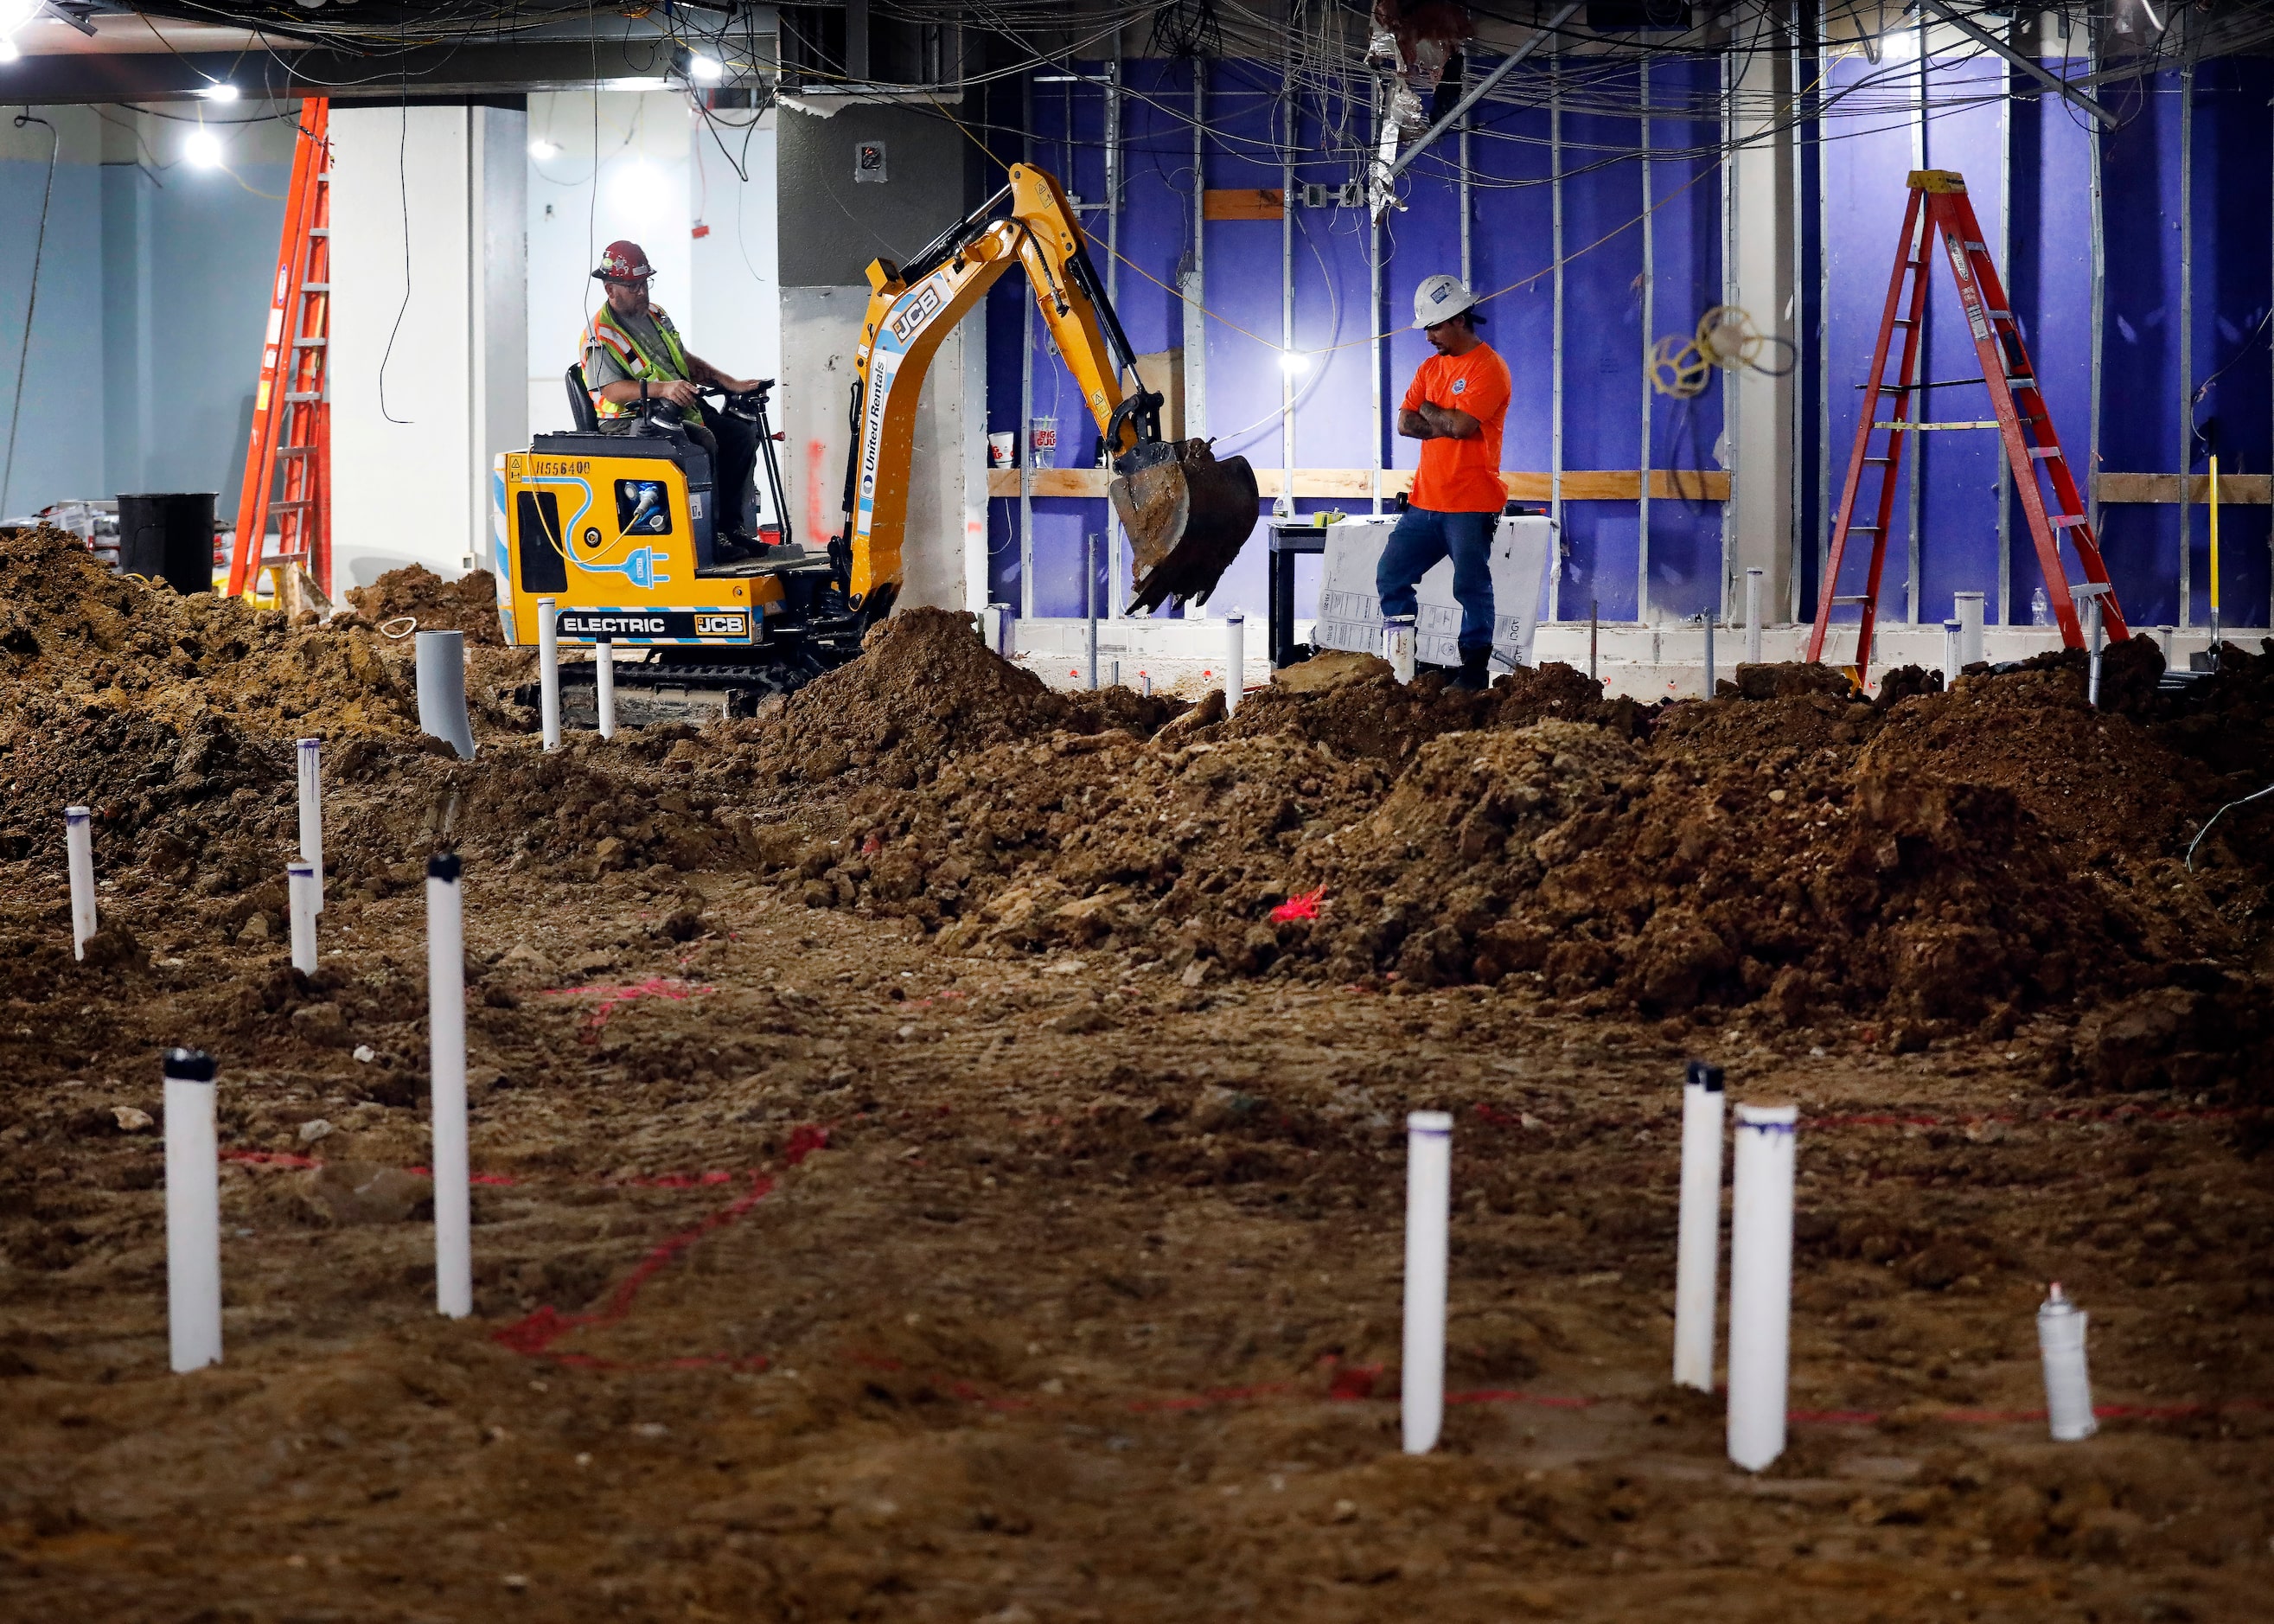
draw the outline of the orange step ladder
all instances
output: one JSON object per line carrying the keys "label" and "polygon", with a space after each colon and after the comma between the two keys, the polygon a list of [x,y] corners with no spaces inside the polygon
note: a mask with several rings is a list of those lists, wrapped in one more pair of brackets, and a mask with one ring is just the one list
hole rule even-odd
{"label": "orange step ladder", "polygon": [[[2076,600],[2097,598],[2110,640],[2128,637],[2075,476],[2062,449],[2023,341],[1959,173],[1921,170],[1909,174],[1909,201],[1854,447],[1838,506],[1818,607],[1805,653],[1809,661],[1820,661],[1834,606],[1861,606],[1856,675],[1869,663],[1902,447],[1911,434],[1939,429],[1999,429],[2022,507],[2066,646],[2085,646]],[[1931,422],[1913,404],[1929,386],[1919,381],[1929,265],[1939,242],[1956,280],[1994,413],[1991,421]],[[1839,596],[1838,585],[1850,537],[1860,533],[1872,538],[1864,593]],[[1872,525],[1854,523],[1861,485],[1870,466],[1880,472]],[[1895,329],[1904,331],[1898,378],[1889,382],[1884,374]],[[2059,542],[2066,534],[2085,579],[2069,580]],[[1873,434],[1886,434],[1884,455],[1871,455]],[[2038,480],[2041,468],[2052,487],[2052,510]],[[1882,399],[1893,397],[1888,417],[1880,417]]]}
{"label": "orange step ladder", "polygon": [[[326,383],[329,297],[329,195],[328,97],[303,99],[240,496],[227,591],[242,596],[254,587],[264,563],[299,563],[328,597],[331,591],[329,423]],[[280,531],[277,552],[263,553],[272,514]]]}

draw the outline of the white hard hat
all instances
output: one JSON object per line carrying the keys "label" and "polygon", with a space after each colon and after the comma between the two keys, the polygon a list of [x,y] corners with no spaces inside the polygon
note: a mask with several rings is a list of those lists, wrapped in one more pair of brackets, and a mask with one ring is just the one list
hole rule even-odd
{"label": "white hard hat", "polygon": [[1477,296],[1454,276],[1439,274],[1425,279],[1419,284],[1414,296],[1415,329],[1425,329],[1449,320],[1473,307],[1478,302]]}

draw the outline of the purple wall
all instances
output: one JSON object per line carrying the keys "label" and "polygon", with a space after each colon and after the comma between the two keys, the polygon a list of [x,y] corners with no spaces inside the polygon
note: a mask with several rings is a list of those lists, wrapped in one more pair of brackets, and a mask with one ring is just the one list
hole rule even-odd
{"label": "purple wall", "polygon": [[[1854,447],[1861,381],[1886,297],[1916,140],[1927,166],[1961,170],[1988,241],[2005,232],[2007,288],[2074,466],[2091,466],[2090,143],[2101,141],[2107,226],[2100,469],[2154,473],[2203,465],[2204,442],[2182,448],[2179,326],[2180,80],[2175,73],[2106,90],[2124,122],[2104,136],[2060,102],[2003,98],[2004,70],[1953,57],[1924,66],[1932,108],[1922,131],[1912,116],[1920,64],[1841,59],[1821,80],[1821,117],[1804,125],[1803,512],[1802,604],[1812,610],[1826,530]],[[1635,469],[1646,405],[1653,468],[1711,471],[1721,427],[1721,381],[1686,404],[1651,393],[1643,359],[1652,337],[1686,333],[1721,294],[1718,62],[1663,58],[1651,67],[1652,333],[1644,333],[1640,77],[1634,65],[1571,58],[1562,80],[1565,275],[1563,467],[1570,471]],[[1407,323],[1414,283],[1460,266],[1457,191],[1451,137],[1413,165],[1382,233],[1382,308],[1369,312],[1364,211],[1298,208],[1294,238],[1295,346],[1312,359],[1296,392],[1296,467],[1412,466],[1418,447],[1394,435],[1395,405],[1427,348]],[[2274,64],[2234,59],[2204,64],[2194,85],[2193,387],[2223,372],[2196,409],[2230,472],[2274,469],[2274,374],[2264,328],[2274,272],[2265,222],[2274,197]],[[1531,106],[1489,103],[1476,117],[1471,144],[1473,281],[1489,293],[1485,333],[1515,378],[1502,465],[1549,468],[1554,307],[1549,62],[1519,67],[1510,84]],[[1939,623],[1959,590],[1989,593],[1991,621],[2026,621],[2039,566],[2014,502],[2000,601],[1999,489],[2008,477],[1993,433],[1916,435],[1899,482],[1880,602],[1890,623],[1909,613],[1916,503],[1918,617]],[[1180,344],[1183,313],[1168,284],[1192,245],[1191,65],[1141,59],[1125,64],[1126,186],[1118,304],[1140,351]],[[1276,220],[1206,225],[1209,430],[1263,470],[1280,465],[1281,226]],[[1646,568],[1636,502],[1568,502],[1558,595],[1564,617],[1633,618],[1643,572],[1651,611],[1684,617],[1717,603],[1723,517],[1718,504],[1653,501]],[[1209,64],[1204,185],[1211,188],[1280,185],[1276,64]],[[2105,507],[2102,542],[2128,616],[2138,625],[2178,618],[2180,513],[2170,504]],[[1034,86],[1031,155],[1091,200],[1103,195],[1102,85]],[[1083,537],[1107,528],[1103,502],[1035,501],[1035,610],[1080,614]],[[1370,110],[1306,93],[1297,117],[1296,183],[1353,179]],[[2263,623],[2267,611],[2269,508],[2228,506],[2222,517],[2226,621]],[[1017,427],[1022,285],[1006,277],[987,302],[990,429]],[[1059,419],[1058,466],[1088,465],[1096,430],[1037,328],[1035,412]],[[1938,265],[1930,297],[1925,377],[1971,381],[1981,370],[1946,269]],[[990,503],[994,593],[1015,605],[1020,588],[1015,501]],[[1261,529],[1209,607],[1264,607]],[[1020,89],[993,88],[988,112],[999,156],[1022,156]],[[1985,417],[1986,396],[1973,384],[1928,392],[1934,420]],[[2206,515],[2189,515],[2193,622],[2208,613]],[[1386,332],[1382,446],[1373,444],[1368,335]],[[1860,591],[1867,546],[1856,546],[1838,590]],[[1085,214],[1102,267],[1103,220]],[[1820,447],[1813,404],[1821,397],[1830,428]]]}

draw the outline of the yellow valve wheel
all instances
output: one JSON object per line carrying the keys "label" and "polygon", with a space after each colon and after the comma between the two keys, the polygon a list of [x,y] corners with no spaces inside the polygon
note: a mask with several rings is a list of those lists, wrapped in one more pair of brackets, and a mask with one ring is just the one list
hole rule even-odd
{"label": "yellow valve wheel", "polygon": [[1724,369],[1756,366],[1766,340],[1754,328],[1750,313],[1739,306],[1726,305],[1712,307],[1702,315],[1697,327],[1696,347],[1709,362]]}
{"label": "yellow valve wheel", "polygon": [[1650,370],[1653,386],[1658,393],[1677,399],[1693,398],[1706,388],[1713,367],[1697,344],[1670,334],[1657,340],[1651,355]]}

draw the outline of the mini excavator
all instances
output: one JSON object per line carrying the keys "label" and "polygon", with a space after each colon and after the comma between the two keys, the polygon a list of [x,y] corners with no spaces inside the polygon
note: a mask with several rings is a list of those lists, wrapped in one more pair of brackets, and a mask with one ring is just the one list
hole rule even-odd
{"label": "mini excavator", "polygon": [[[530,450],[500,456],[494,466],[493,532],[501,627],[509,644],[538,643],[538,599],[553,599],[560,644],[644,648],[644,661],[615,662],[615,680],[627,721],[750,714],[760,702],[857,657],[866,631],[890,614],[900,592],[917,405],[928,366],[944,337],[1014,263],[1025,270],[1045,325],[1073,372],[1112,461],[1110,498],[1132,541],[1132,608],[1206,600],[1257,523],[1260,495],[1245,457],[1215,458],[1206,441],[1161,439],[1162,398],[1138,380],[1133,351],[1088,254],[1085,237],[1055,177],[1020,164],[999,192],[904,265],[874,261],[850,405],[855,434],[845,477],[843,531],[820,548],[801,547],[792,534],[766,412],[769,384],[722,407],[755,423],[772,508],[772,542],[747,559],[712,561],[720,508],[739,495],[713,490],[710,458],[662,402],[646,407],[629,434],[598,433],[576,366],[566,380],[580,429],[534,436]],[[592,704],[590,665],[563,668],[563,702],[572,716]]]}

